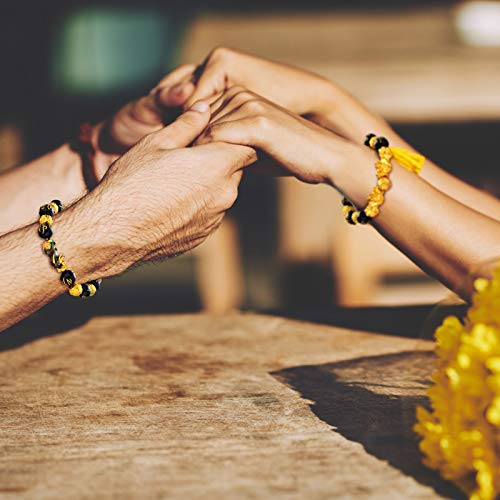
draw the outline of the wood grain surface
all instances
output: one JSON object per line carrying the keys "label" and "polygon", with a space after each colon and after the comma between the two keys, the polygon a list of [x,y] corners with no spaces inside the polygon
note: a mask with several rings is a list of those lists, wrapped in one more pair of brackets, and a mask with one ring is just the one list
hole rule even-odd
{"label": "wood grain surface", "polygon": [[95,318],[82,327],[0,353],[0,498],[66,499],[103,498],[419,498],[459,497],[457,491],[421,465],[412,430],[415,404],[426,401],[423,395],[433,363],[432,344],[426,341],[360,332],[268,316],[237,314],[219,317],[196,315],[112,317]]}

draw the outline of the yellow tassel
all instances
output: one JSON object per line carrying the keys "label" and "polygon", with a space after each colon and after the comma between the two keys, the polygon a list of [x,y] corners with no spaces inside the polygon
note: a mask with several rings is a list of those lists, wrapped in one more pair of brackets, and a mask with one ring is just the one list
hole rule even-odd
{"label": "yellow tassel", "polygon": [[393,155],[394,160],[398,163],[403,167],[411,172],[419,175],[426,160],[426,159],[423,155],[401,148],[393,147],[389,148]]}

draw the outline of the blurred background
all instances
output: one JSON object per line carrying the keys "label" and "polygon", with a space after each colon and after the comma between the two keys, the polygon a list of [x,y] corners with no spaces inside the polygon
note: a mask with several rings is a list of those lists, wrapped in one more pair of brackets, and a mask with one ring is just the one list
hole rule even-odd
{"label": "blurred background", "polygon": [[[307,68],[334,80],[392,122],[397,130],[422,152],[459,177],[498,195],[500,191],[498,152],[500,126],[500,2],[320,0],[170,1],[158,2],[138,1],[0,3],[0,46],[2,66],[0,84],[0,171],[42,154],[73,137],[82,121],[100,121],[129,100],[146,92],[168,71],[183,62],[201,62],[214,46],[224,45]],[[418,269],[369,228],[350,227],[341,219],[338,194],[329,187],[301,185],[294,180],[245,175],[237,202],[220,231],[196,252],[162,263],[144,266],[106,283],[98,300],[85,302],[85,314],[154,313],[205,309],[214,312],[241,309],[290,313],[331,308],[336,305],[355,307],[435,303],[448,293],[443,287]],[[63,296],[66,315],[82,314]]]}

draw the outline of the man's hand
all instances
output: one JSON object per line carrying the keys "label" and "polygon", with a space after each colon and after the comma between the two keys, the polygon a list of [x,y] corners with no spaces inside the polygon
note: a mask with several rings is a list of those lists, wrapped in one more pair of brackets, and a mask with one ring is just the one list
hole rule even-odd
{"label": "man's hand", "polygon": [[112,214],[113,228],[122,247],[120,251],[121,261],[117,263],[119,271],[138,261],[170,256],[189,250],[200,244],[220,223],[226,210],[231,207],[236,198],[243,167],[255,161],[256,155],[253,149],[245,146],[217,143],[187,148],[205,128],[210,118],[210,110],[207,102],[199,102],[168,126],[148,135],[115,162],[93,194],[98,200],[104,200]]}

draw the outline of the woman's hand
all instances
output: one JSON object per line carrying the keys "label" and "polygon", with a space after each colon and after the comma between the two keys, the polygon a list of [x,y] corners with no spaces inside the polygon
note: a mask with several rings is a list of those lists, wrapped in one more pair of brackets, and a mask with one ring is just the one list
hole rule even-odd
{"label": "woman's hand", "polygon": [[389,138],[395,144],[401,141],[385,120],[371,111],[342,88],[318,75],[301,69],[271,61],[232,49],[220,47],[212,51],[201,65],[192,74],[185,74],[179,83],[170,89],[173,98],[178,92],[183,95],[190,94],[184,106],[188,107],[197,100],[209,98],[224,92],[233,86],[242,86],[299,115],[304,116],[318,124],[357,143],[361,143],[367,133],[374,131]]}
{"label": "woman's hand", "polygon": [[[186,103],[186,107],[200,99],[206,99],[225,91],[229,88],[237,85],[247,88],[284,107],[299,115],[309,114],[313,115],[321,113],[332,105],[335,89],[331,83],[318,75],[296,68],[257,57],[249,54],[226,48],[216,48],[208,56],[202,65],[198,67],[193,75],[186,75],[183,83],[172,88],[171,92],[192,93]],[[196,86],[193,93],[193,80]]]}
{"label": "woman's hand", "polygon": [[256,94],[240,87],[232,87],[211,105],[211,122],[196,143],[223,142],[251,146],[269,155],[291,174],[307,183],[335,183],[335,172],[348,164],[355,157],[366,153],[359,147],[342,138],[279,106]]}

